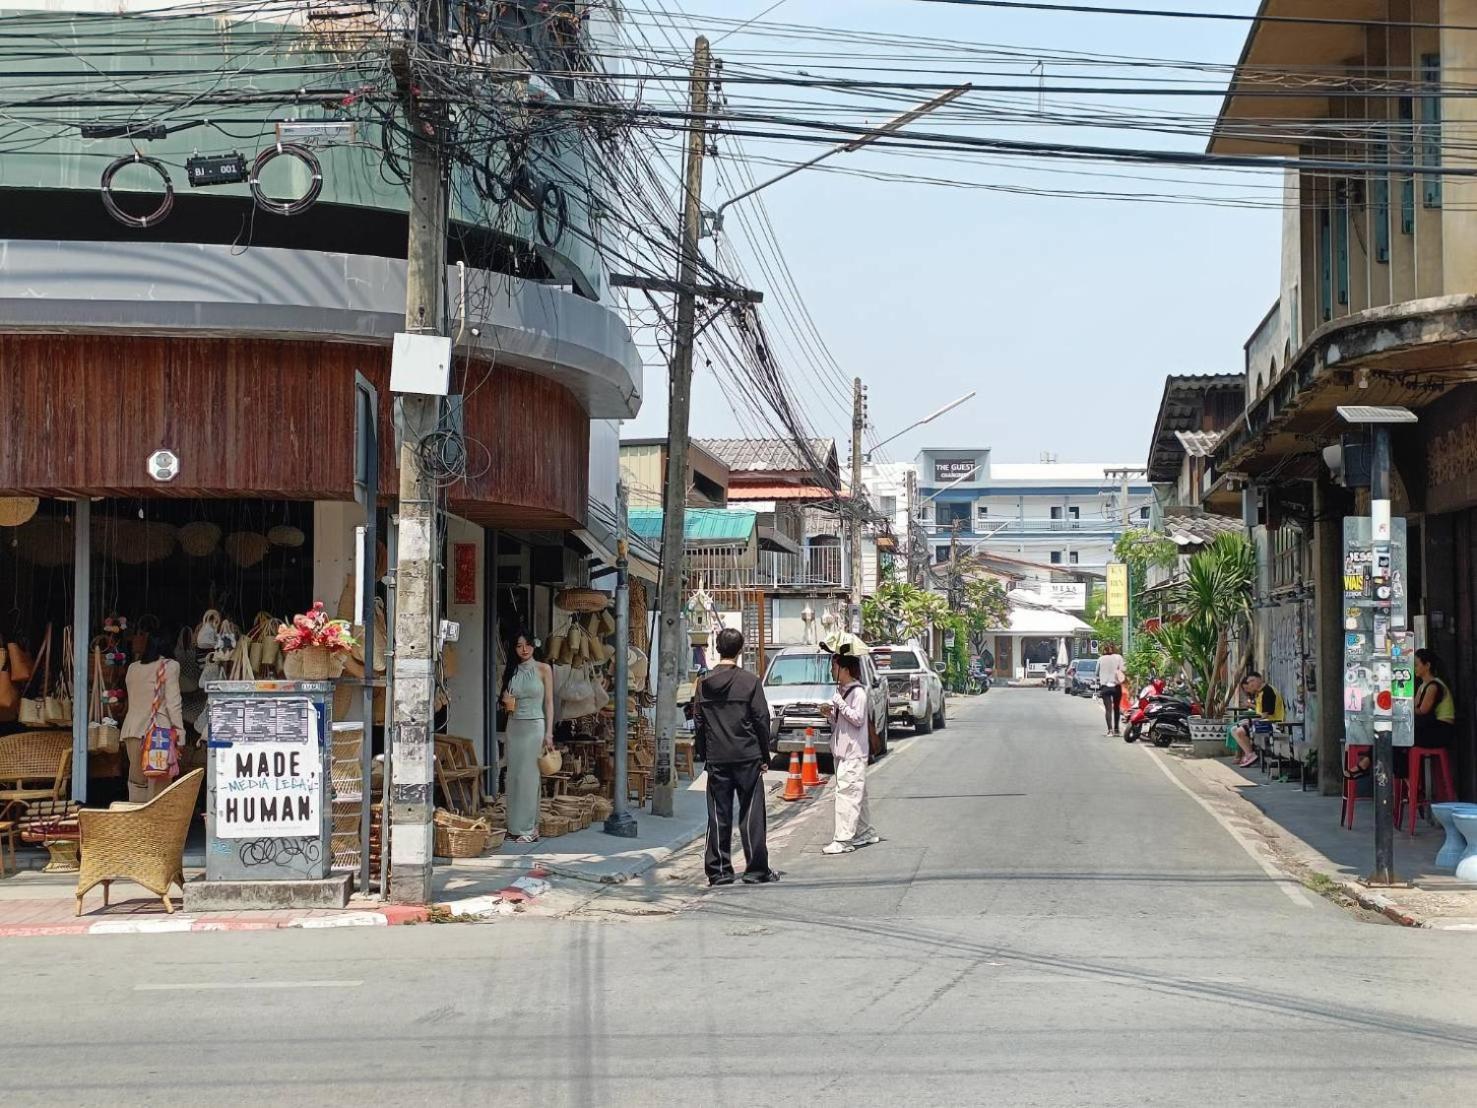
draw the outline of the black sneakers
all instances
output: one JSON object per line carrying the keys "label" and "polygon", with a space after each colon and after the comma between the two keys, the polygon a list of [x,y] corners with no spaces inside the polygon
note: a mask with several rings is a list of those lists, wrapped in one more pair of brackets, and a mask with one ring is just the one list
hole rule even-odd
{"label": "black sneakers", "polygon": [[742,878],[742,882],[749,885],[773,883],[780,881],[780,874],[776,871],[770,870],[762,874],[755,874],[745,873]]}

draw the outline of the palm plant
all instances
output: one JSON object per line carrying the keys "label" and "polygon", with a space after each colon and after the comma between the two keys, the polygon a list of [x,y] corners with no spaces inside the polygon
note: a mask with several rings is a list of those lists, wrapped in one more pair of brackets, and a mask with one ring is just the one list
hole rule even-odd
{"label": "palm plant", "polygon": [[1207,719],[1222,718],[1249,667],[1251,656],[1252,593],[1256,577],[1256,555],[1246,536],[1227,533],[1190,559],[1185,580],[1175,591],[1173,602],[1177,617],[1156,632],[1156,642],[1170,661],[1180,666]]}

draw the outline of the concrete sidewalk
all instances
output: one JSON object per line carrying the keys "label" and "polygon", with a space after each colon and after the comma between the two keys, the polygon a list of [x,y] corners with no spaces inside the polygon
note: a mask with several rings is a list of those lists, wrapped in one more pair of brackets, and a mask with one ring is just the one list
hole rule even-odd
{"label": "concrete sidewalk", "polygon": [[1401,828],[1395,835],[1395,872],[1409,887],[1372,889],[1359,880],[1373,869],[1373,800],[1358,801],[1353,831],[1340,825],[1341,797],[1328,797],[1262,775],[1259,768],[1240,770],[1224,759],[1193,759],[1153,751],[1200,795],[1212,801],[1233,819],[1249,819],[1271,850],[1278,865],[1319,892],[1332,890],[1404,924],[1448,930],[1477,930],[1477,884],[1458,881],[1450,871],[1437,869],[1433,862],[1444,840],[1444,832],[1420,820],[1414,837]]}

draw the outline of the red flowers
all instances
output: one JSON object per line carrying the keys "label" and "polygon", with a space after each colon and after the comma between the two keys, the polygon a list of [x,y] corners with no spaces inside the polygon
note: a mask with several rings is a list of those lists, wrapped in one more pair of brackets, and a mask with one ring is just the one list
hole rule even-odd
{"label": "red flowers", "polygon": [[308,613],[297,615],[276,634],[276,641],[286,653],[310,647],[323,647],[334,653],[349,653],[357,644],[348,621],[329,619],[322,601],[316,601]]}

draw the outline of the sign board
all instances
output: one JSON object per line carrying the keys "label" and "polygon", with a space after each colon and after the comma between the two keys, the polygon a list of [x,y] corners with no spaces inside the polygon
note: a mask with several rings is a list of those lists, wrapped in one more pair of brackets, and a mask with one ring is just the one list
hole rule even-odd
{"label": "sign board", "polygon": [[974,457],[956,459],[940,458],[934,459],[934,475],[936,483],[943,484],[967,480],[980,464]]}
{"label": "sign board", "polygon": [[454,578],[453,603],[460,605],[474,605],[477,601],[478,559],[477,544],[470,542],[455,542],[454,547]]}
{"label": "sign board", "polygon": [[1086,583],[1074,582],[1038,582],[1032,587],[1042,598],[1068,611],[1082,611],[1086,609],[1087,589]]}
{"label": "sign board", "polygon": [[1380,538],[1377,529],[1385,521],[1368,517],[1344,518],[1343,579],[1344,672],[1343,676],[1344,742],[1350,744],[1372,745],[1375,729],[1390,729],[1395,747],[1413,745],[1414,656],[1415,635],[1407,629],[1407,522],[1398,516],[1388,520],[1388,539]]}
{"label": "sign board", "polygon": [[1128,565],[1121,563],[1107,565],[1107,616],[1111,618],[1120,618],[1127,617],[1129,613],[1129,578]]}
{"label": "sign board", "polygon": [[209,708],[210,742],[214,759],[214,837],[218,839],[314,838],[321,836],[323,784],[318,712],[309,699],[298,697],[264,697],[213,700]]}

